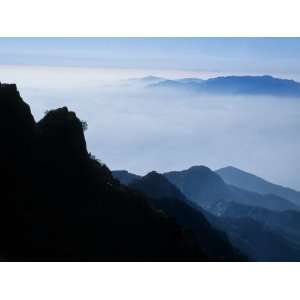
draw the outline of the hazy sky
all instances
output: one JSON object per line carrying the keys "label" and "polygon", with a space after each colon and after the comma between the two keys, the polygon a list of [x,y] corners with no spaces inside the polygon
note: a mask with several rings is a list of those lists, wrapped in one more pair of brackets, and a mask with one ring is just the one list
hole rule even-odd
{"label": "hazy sky", "polygon": [[195,77],[206,78],[219,75],[242,74],[267,74],[300,80],[300,39],[240,39],[208,38],[192,39],[148,38],[134,39],[130,38],[68,39],[0,38],[0,82],[16,82],[24,99],[29,104],[36,119],[40,119],[46,110],[65,105],[74,110],[80,118],[87,121],[89,126],[86,136],[89,150],[112,169],[127,169],[135,173],[143,174],[154,169],[159,171],[178,170],[194,165],[206,165],[214,169],[229,165],[233,165],[254,173],[274,182],[300,189],[300,142],[298,137],[300,128],[300,102],[290,99],[278,99],[267,97],[213,97],[191,96],[174,93],[162,94],[138,87],[127,81],[127,79],[151,75],[162,76],[170,78]]}
{"label": "hazy sky", "polygon": [[300,39],[293,38],[172,38],[53,38],[0,38],[0,64],[67,66],[118,68],[168,69],[191,70],[207,72],[255,73],[272,74],[279,73],[289,75],[299,73],[300,57]]}

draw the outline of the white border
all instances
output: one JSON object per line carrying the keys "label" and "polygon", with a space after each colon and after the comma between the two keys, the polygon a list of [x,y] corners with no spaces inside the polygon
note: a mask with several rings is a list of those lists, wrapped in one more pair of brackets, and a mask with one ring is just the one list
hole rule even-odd
{"label": "white border", "polygon": [[236,0],[201,0],[117,0],[87,0],[83,1],[69,0],[28,0],[24,1],[14,0],[0,0],[0,36],[173,36],[299,36],[300,31],[299,20],[299,1],[295,0],[280,1],[276,0],[254,0],[250,1]]}
{"label": "white border", "polygon": [[[261,299],[298,299],[298,291],[299,263],[293,263],[267,263],[194,263],[188,264],[180,263],[28,263],[0,263],[0,299],[52,299],[85,299],[90,300],[95,299],[166,300],[189,299],[234,299],[252,300]],[[10,0],[0,1],[0,36],[173,36],[300,36],[299,15],[299,1],[294,0],[276,1],[211,0],[207,1],[191,0],[180,1],[176,0],[109,0],[104,1],[94,0],[77,1],[47,0],[30,0],[24,1]]]}
{"label": "white border", "polygon": [[1,263],[0,280],[1,284],[0,293],[1,299],[37,299],[42,300],[70,299],[75,300],[79,299],[96,300],[102,299],[131,300],[161,300],[168,299],[173,300],[186,299],[191,300],[208,299],[237,299],[241,300],[268,299],[276,300],[289,299],[298,299],[299,290],[298,285],[299,263],[179,263]]}

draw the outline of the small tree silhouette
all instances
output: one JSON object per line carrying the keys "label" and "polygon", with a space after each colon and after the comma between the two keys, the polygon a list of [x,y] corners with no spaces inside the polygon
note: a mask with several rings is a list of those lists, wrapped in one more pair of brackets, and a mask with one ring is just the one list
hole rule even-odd
{"label": "small tree silhouette", "polygon": [[82,121],[81,119],[81,124],[84,131],[86,131],[88,129],[88,125],[86,121]]}
{"label": "small tree silhouette", "polygon": [[91,159],[98,162],[100,165],[103,165],[102,161],[99,159],[94,155],[90,152],[88,154],[90,159]]}

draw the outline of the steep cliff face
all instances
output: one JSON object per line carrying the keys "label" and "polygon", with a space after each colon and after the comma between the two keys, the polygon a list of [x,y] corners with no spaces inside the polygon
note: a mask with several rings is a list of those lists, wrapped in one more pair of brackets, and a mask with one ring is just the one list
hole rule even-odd
{"label": "steep cliff face", "polygon": [[48,112],[42,120],[36,124],[29,107],[21,98],[15,85],[6,85],[0,84],[0,126],[1,130],[0,175],[1,188],[0,193],[0,258],[8,260],[34,260],[111,261],[194,260],[206,260],[207,256],[202,253],[193,238],[165,215],[152,208],[143,195],[132,191],[115,180],[107,167],[99,163],[88,155],[81,121],[65,107]]}

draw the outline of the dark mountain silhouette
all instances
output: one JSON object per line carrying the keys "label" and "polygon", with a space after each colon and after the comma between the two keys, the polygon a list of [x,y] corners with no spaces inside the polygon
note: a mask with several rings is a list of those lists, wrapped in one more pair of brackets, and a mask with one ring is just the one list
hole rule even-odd
{"label": "dark mountain silhouette", "polygon": [[154,171],[149,173],[145,176],[132,182],[129,186],[134,189],[141,192],[150,197],[152,203],[155,208],[161,210],[169,216],[175,218],[177,222],[185,228],[191,230],[196,237],[203,252],[211,256],[215,257],[216,260],[225,260],[229,261],[238,260],[243,260],[246,258],[232,247],[224,233],[213,228],[204,216],[200,208],[188,200],[186,198],[181,192],[162,175]]}
{"label": "dark mountain silhouette", "polygon": [[145,193],[149,197],[157,199],[162,198],[174,198],[183,201],[187,201],[186,197],[185,197],[177,187],[171,183],[162,175],[154,171],[152,171],[146,175],[135,180],[128,185],[135,189]]}
{"label": "dark mountain silhouette", "polygon": [[141,176],[131,173],[125,170],[113,170],[112,173],[113,177],[119,180],[121,184],[127,185],[140,178],[141,178]]}
{"label": "dark mountain silhouette", "polygon": [[226,183],[233,185],[242,189],[262,194],[273,194],[286,199],[292,202],[297,205],[300,205],[300,192],[269,182],[259,177],[252,174],[231,166],[227,167],[214,171],[219,174]]}
{"label": "dark mountain silhouette", "polygon": [[204,93],[218,95],[216,94],[229,95],[266,95],[282,97],[300,97],[300,83],[293,80],[282,79],[273,77],[268,75],[263,76],[235,76],[219,77],[203,80],[195,78],[194,79],[166,80],[149,84],[149,87],[153,88],[157,88],[187,91],[191,91],[197,93]]}
{"label": "dark mountain silhouette", "polygon": [[232,202],[246,205],[257,206],[280,211],[294,209],[298,209],[298,207],[289,201],[280,197],[272,195],[261,195],[257,193],[246,191],[233,186],[227,185],[219,175],[208,168],[203,166],[195,166],[186,170],[169,172],[164,174],[170,182],[177,186],[186,197],[212,213],[218,215],[222,215],[227,206]]}
{"label": "dark mountain silhouette", "polygon": [[169,261],[208,260],[208,257],[199,249],[197,240],[174,221],[151,206],[146,197],[120,184],[112,175],[108,168],[94,159],[87,151],[83,130],[84,124],[71,112],[65,107],[48,112],[42,120],[36,123],[27,104],[21,98],[15,85],[0,84],[0,122],[1,126],[0,169],[0,234],[1,238],[0,255],[4,260],[23,261]]}

